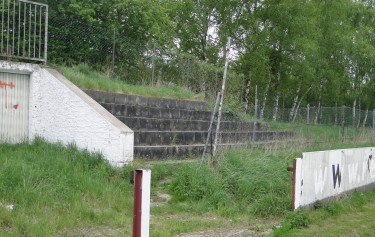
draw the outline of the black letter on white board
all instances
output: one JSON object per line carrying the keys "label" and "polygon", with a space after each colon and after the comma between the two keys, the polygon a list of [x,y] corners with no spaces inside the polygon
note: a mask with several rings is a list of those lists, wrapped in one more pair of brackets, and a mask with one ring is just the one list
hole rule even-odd
{"label": "black letter on white board", "polygon": [[333,179],[334,189],[336,188],[336,184],[338,183],[338,187],[340,187],[341,183],[341,173],[340,168],[338,163],[337,165],[337,169],[334,168],[336,168],[335,165],[332,165]]}

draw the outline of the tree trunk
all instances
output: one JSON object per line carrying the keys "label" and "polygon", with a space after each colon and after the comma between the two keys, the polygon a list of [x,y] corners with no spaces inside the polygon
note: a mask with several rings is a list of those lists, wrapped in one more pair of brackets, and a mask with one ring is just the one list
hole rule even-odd
{"label": "tree trunk", "polygon": [[262,106],[261,106],[259,118],[263,120],[264,114],[265,109],[268,96],[270,86],[271,82],[271,77],[269,74],[269,79],[267,84],[266,87],[266,88],[263,95]]}
{"label": "tree trunk", "polygon": [[278,109],[279,105],[279,92],[276,92],[276,94],[274,98],[274,105],[273,112],[272,121],[276,121],[277,119],[278,110],[279,108]]}
{"label": "tree trunk", "polygon": [[355,127],[356,117],[356,105],[357,101],[356,98],[353,102],[352,112],[353,126],[354,127]]}
{"label": "tree trunk", "polygon": [[338,114],[337,103],[336,101],[335,108],[335,117],[334,126],[336,126],[338,121]]}
{"label": "tree trunk", "polygon": [[359,128],[361,121],[361,109],[360,111],[361,105],[360,101],[359,99],[358,106],[359,109],[358,114],[357,129]]}
{"label": "tree trunk", "polygon": [[289,117],[289,121],[295,120],[293,118],[295,117],[296,109],[298,103],[299,95],[301,88],[301,82],[300,82],[296,91],[296,93],[293,101],[293,105],[290,112]]}
{"label": "tree trunk", "polygon": [[361,126],[365,127],[366,125],[367,120],[368,116],[369,108],[367,107],[365,114],[364,120],[363,121],[363,125]]}
{"label": "tree trunk", "polygon": [[249,100],[251,85],[251,76],[249,76],[248,80],[247,80],[245,93],[244,97],[245,103],[245,114],[247,114],[249,109]]}
{"label": "tree trunk", "polygon": [[319,99],[317,108],[315,113],[314,124],[316,125],[318,123],[319,113],[320,115],[321,105],[322,96],[323,90],[324,80],[323,77],[320,81],[319,92]]}
{"label": "tree trunk", "polygon": [[280,92],[279,87],[280,82],[281,78],[281,76],[280,72],[278,72],[277,77],[276,88],[275,86],[276,90],[276,94],[274,98],[274,105],[273,112],[272,121],[276,121],[277,120],[277,116],[278,112]]}
{"label": "tree trunk", "polygon": [[308,93],[311,89],[312,88],[312,84],[308,89],[301,97],[298,103],[293,116],[293,120],[292,121],[294,122],[297,116],[299,108],[303,99]]}

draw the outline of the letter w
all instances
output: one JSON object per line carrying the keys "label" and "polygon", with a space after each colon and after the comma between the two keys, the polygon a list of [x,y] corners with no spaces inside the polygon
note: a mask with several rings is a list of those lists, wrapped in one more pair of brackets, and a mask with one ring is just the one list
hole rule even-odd
{"label": "letter w", "polygon": [[337,169],[335,169],[335,165],[332,165],[333,179],[334,189],[336,189],[336,185],[338,182],[338,187],[340,187],[341,183],[341,173],[339,164],[337,164]]}

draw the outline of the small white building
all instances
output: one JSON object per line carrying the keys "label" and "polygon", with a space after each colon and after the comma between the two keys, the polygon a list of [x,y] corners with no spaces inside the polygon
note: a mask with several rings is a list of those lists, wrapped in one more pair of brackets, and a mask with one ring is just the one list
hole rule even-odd
{"label": "small white building", "polygon": [[37,137],[41,137],[52,143],[59,142],[66,145],[74,143],[79,149],[86,149],[91,152],[100,152],[113,166],[121,167],[133,161],[134,135],[133,131],[117,119],[82,91],[54,69],[33,64],[0,61],[0,142],[18,143],[25,141],[31,141]]}

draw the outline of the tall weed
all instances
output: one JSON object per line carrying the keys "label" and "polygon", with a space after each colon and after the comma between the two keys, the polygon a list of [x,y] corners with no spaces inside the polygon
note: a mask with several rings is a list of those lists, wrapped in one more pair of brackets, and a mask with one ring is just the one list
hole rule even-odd
{"label": "tall weed", "polygon": [[[219,160],[218,165],[215,169],[206,167],[206,166],[201,167],[197,164],[191,164],[181,167],[174,176],[170,188],[175,201],[205,201],[213,208],[225,214],[237,212],[238,214],[243,213],[260,216],[268,216],[281,214],[290,207],[291,198],[290,195],[290,174],[282,167],[286,167],[287,162],[282,157],[255,151],[246,150],[242,151],[230,151]],[[226,208],[230,206],[230,211]]]}

